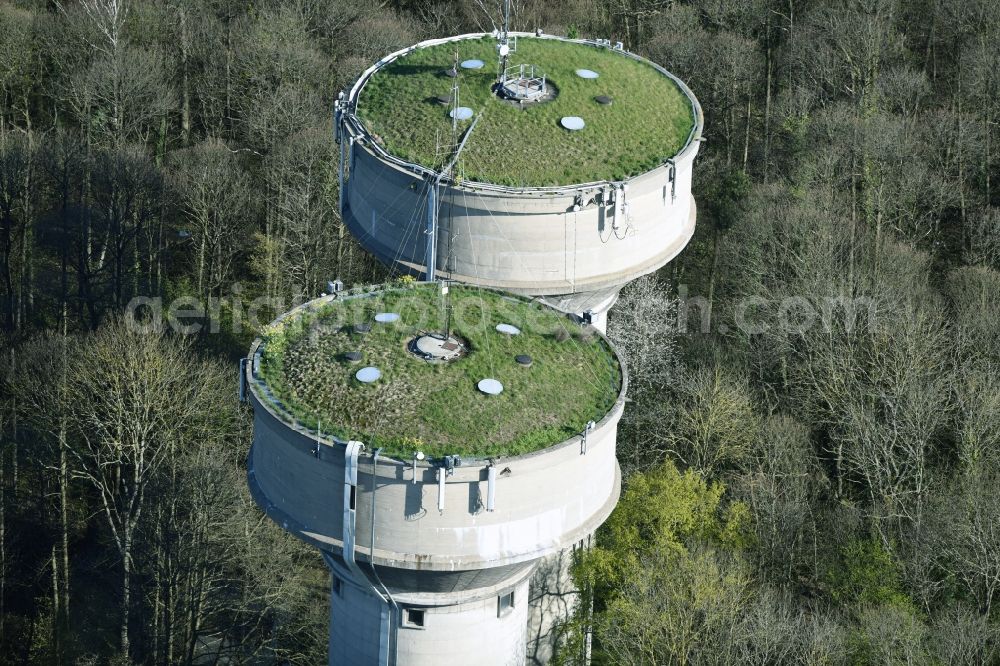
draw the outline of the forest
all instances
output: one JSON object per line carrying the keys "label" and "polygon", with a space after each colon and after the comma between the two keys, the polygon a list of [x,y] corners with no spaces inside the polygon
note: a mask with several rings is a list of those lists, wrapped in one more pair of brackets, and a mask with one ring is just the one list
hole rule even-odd
{"label": "forest", "polygon": [[[987,0],[516,0],[511,23],[516,29],[618,40],[684,79],[705,108],[705,139],[693,173],[699,221],[695,238],[675,262],[627,287],[611,316],[609,334],[625,353],[632,382],[617,446],[625,484],[619,507],[574,570],[588,603],[566,627],[560,663],[633,664],[980,664],[1000,661],[1000,338],[1000,161],[996,144],[1000,103],[1000,3]],[[494,29],[503,3],[488,0],[1,0],[0,16],[0,664],[318,664],[326,660],[328,574],[319,555],[274,526],[253,504],[244,480],[252,420],[236,396],[236,365],[264,321],[339,277],[350,286],[394,279],[354,242],[337,215],[337,157],[330,112],[337,93],[382,55],[425,38]],[[166,318],[190,324],[137,331],[125,318],[137,300],[172,304]]]}

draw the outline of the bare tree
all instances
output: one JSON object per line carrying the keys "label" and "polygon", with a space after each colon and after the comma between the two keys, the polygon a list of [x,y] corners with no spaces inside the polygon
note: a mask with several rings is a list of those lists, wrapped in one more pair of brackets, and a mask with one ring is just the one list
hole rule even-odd
{"label": "bare tree", "polygon": [[890,604],[880,606],[864,608],[859,614],[858,629],[861,647],[859,656],[880,664],[915,664],[928,662],[928,655],[925,645],[927,629],[913,611]]}
{"label": "bare tree", "polygon": [[5,37],[0,43],[0,138],[15,127],[30,131],[32,124],[31,94],[39,77],[39,61],[32,23],[33,18],[31,13],[6,3],[0,10],[0,33]]}
{"label": "bare tree", "polygon": [[978,468],[961,477],[949,490],[938,497],[933,509],[933,524],[928,528],[936,563],[953,580],[960,584],[976,602],[980,614],[988,618],[1000,592],[1000,531],[996,517],[1000,511],[1000,501],[995,492],[998,476],[998,471]]}
{"label": "bare tree", "polygon": [[284,293],[317,293],[325,287],[326,281],[342,274],[340,265],[335,265],[336,257],[344,255],[345,229],[330,202],[334,200],[337,186],[337,168],[327,131],[315,128],[301,131],[291,136],[285,145],[275,151],[266,164],[270,182],[278,194],[274,203],[275,228],[271,238],[279,254],[275,257],[280,278],[284,285],[280,290]]}
{"label": "bare tree", "polygon": [[[159,248],[149,247],[150,236],[144,233],[160,213],[163,179],[160,171],[142,149],[136,146],[101,151],[96,157],[93,166],[92,195],[95,209],[91,212],[93,241],[90,261],[96,270],[108,275],[111,301],[116,308],[122,308],[131,296],[139,293],[140,281],[143,275],[141,259],[154,257]],[[141,246],[145,240],[147,247]]]}
{"label": "bare tree", "polygon": [[4,326],[9,331],[13,331],[19,324],[24,306],[21,289],[30,238],[31,219],[27,216],[28,208],[27,202],[33,194],[31,188],[34,151],[27,138],[19,135],[10,135],[0,138],[0,283],[3,289],[4,306],[3,310]]}
{"label": "bare tree", "polygon": [[158,130],[160,122],[176,105],[175,94],[168,82],[163,56],[157,52],[125,45],[108,54],[100,53],[85,70],[72,77],[68,84],[67,97],[74,114],[82,124],[92,125],[98,143],[120,147],[131,142],[149,143],[153,131]]}
{"label": "bare tree", "polygon": [[677,346],[677,302],[666,284],[654,276],[645,276],[628,284],[620,293],[616,306],[610,313],[608,324],[609,335],[626,357],[629,370],[630,387],[635,394],[643,394],[661,389],[675,378],[678,371]]}
{"label": "bare tree", "polygon": [[68,410],[71,433],[69,448],[73,460],[72,473],[97,494],[105,521],[122,564],[121,589],[120,648],[125,656],[130,653],[133,573],[139,524],[148,501],[147,489],[170,452],[186,448],[201,438],[213,438],[215,415],[204,409],[204,404],[217,404],[218,367],[192,359],[190,347],[183,341],[155,332],[140,332],[127,320],[115,320],[85,339],[71,357],[70,383],[73,399]]}
{"label": "bare tree", "polygon": [[998,650],[998,630],[987,618],[959,605],[952,605],[936,613],[933,619],[929,641],[932,654],[942,663],[960,666],[972,666],[993,662]]}
{"label": "bare tree", "polygon": [[815,521],[812,515],[815,496],[814,477],[821,478],[807,428],[802,424],[786,416],[774,416],[764,421],[747,457],[746,471],[738,477],[734,489],[751,509],[762,567],[787,584],[796,584],[812,559],[809,547],[809,537],[815,534]]}
{"label": "bare tree", "polygon": [[655,453],[657,433],[661,430],[664,418],[662,396],[680,371],[678,346],[677,299],[670,293],[668,285],[654,276],[645,276],[627,285],[622,291],[614,309],[609,313],[608,334],[624,355],[629,374],[629,390],[631,402],[627,407],[621,425],[622,433],[619,439],[619,458],[628,472],[658,464],[659,456]]}
{"label": "bare tree", "polygon": [[231,273],[234,261],[247,243],[249,215],[253,198],[249,177],[240,167],[237,154],[220,141],[206,141],[193,148],[173,154],[172,159],[174,179],[183,202],[182,208],[185,220],[190,223],[194,241],[198,249],[195,261],[198,293],[204,298],[218,293]]}
{"label": "bare tree", "polygon": [[967,262],[973,264],[980,263],[992,266],[996,269],[1000,269],[1000,212],[995,208],[989,208],[969,219],[969,242],[970,248],[967,255]]}
{"label": "bare tree", "polygon": [[758,424],[754,415],[748,387],[744,378],[716,366],[695,368],[680,378],[675,389],[675,418],[671,428],[656,435],[684,463],[710,477],[717,475],[725,469],[743,461],[757,435]]}

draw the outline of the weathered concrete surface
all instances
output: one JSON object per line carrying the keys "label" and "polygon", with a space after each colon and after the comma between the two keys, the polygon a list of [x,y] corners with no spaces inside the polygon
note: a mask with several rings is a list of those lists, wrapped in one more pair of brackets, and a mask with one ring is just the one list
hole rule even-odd
{"label": "weathered concrete surface", "polygon": [[[438,277],[531,295],[558,295],[618,288],[633,279],[662,267],[679,253],[694,234],[695,206],[691,191],[692,164],[699,145],[697,141],[671,165],[665,165],[629,180],[624,194],[611,183],[558,193],[510,193],[476,189],[475,184],[441,185],[437,261]],[[347,180],[344,219],[362,245],[386,263],[413,275],[425,273],[427,188],[421,177],[385,161],[362,143],[355,143],[351,152],[351,177]]]}
{"label": "weathered concrete surface", "polygon": [[549,663],[562,639],[559,630],[560,624],[571,618],[579,601],[579,592],[575,586],[571,574],[571,567],[576,550],[584,547],[592,539],[589,535],[576,544],[539,560],[530,583],[531,596],[528,621],[527,664],[538,665]]}
{"label": "weathered concrete surface", "polygon": [[[608,516],[617,500],[620,481],[615,455],[616,431],[622,408],[620,404],[588,434],[585,455],[581,436],[541,451],[497,461],[496,511],[485,511],[489,462],[481,461],[464,465],[445,478],[444,511],[438,509],[440,468],[420,465],[415,484],[410,463],[381,459],[375,474],[375,509],[376,538],[373,554],[375,563],[401,569],[441,571],[457,571],[503,566],[532,560],[568,546],[594,530]],[[317,453],[315,440],[292,430],[254,394],[255,432],[249,467],[250,480],[266,509],[289,531],[332,552],[341,548],[344,464],[342,448],[322,445]],[[373,481],[370,455],[360,458],[357,497],[358,547],[367,557],[369,550]]]}
{"label": "weathered concrete surface", "polygon": [[[334,582],[331,593],[330,644],[330,664],[349,666],[360,664],[393,664],[397,666],[455,664],[483,664],[487,666],[520,666],[526,662],[525,644],[528,624],[530,568],[509,584],[488,595],[453,604],[429,605],[405,602],[397,598],[395,606],[380,599],[365,585],[356,585],[346,570],[334,564],[332,574],[339,583]],[[407,621],[407,610],[423,610],[423,628],[411,626]],[[499,597],[513,591],[513,605],[507,612],[500,613]],[[384,659],[387,651],[391,658]]]}

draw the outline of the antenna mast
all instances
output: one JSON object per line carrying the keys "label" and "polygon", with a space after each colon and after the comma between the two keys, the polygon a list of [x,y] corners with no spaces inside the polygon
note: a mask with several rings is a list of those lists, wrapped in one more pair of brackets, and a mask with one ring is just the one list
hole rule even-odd
{"label": "antenna mast", "polygon": [[459,69],[458,58],[458,51],[455,52],[453,70],[456,74],[453,81],[451,105],[452,127],[452,139],[454,145],[457,135],[457,130],[459,101],[459,77],[457,74]]}
{"label": "antenna mast", "polygon": [[440,185],[443,178],[450,174],[482,114],[480,113],[473,120],[463,137],[450,161],[437,175],[428,191],[427,214],[427,240],[425,280],[431,282],[436,281],[436,266],[438,223],[438,201]]}
{"label": "antenna mast", "polygon": [[509,39],[509,33],[510,11],[511,0],[505,0],[503,22],[499,37],[498,50],[500,57],[500,70],[498,79],[501,87],[506,83],[506,74],[510,50]]}

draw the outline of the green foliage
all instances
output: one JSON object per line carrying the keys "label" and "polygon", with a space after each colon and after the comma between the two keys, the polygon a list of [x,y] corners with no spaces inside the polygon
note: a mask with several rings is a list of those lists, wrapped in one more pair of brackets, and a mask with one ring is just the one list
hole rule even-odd
{"label": "green foliage", "polygon": [[903,588],[899,564],[882,544],[874,538],[853,539],[839,549],[840,558],[837,565],[829,574],[828,579],[831,597],[840,604],[850,608],[872,605],[890,605],[906,610],[913,610],[913,602]]}
{"label": "green foliage", "polygon": [[[693,471],[680,472],[669,461],[654,471],[633,475],[615,511],[598,533],[598,545],[580,556],[573,570],[578,586],[589,591],[597,611],[593,621],[600,648],[597,654],[599,663],[651,663],[660,659],[685,661],[696,645],[711,641],[710,636],[734,620],[746,601],[749,583],[748,571],[739,554],[747,546],[747,507],[740,503],[723,505],[724,485],[709,482]],[[580,648],[580,631],[588,619],[580,616],[570,630],[563,658],[567,659]]]}
{"label": "green foliage", "polygon": [[738,551],[746,545],[747,506],[737,503],[726,507],[721,504],[725,488],[721,483],[711,483],[692,470],[681,472],[669,461],[657,469],[632,476],[614,512],[599,532],[598,546],[585,553],[576,571],[577,580],[611,590],[637,569],[643,559],[655,553],[685,553],[689,542],[700,541],[727,550]]}
{"label": "green foliage", "polygon": [[[453,285],[450,295],[452,333],[467,343],[468,353],[462,358],[443,364],[425,362],[408,351],[407,346],[413,338],[427,331],[443,331],[447,317],[437,287],[402,283],[367,297],[339,299],[314,311],[307,310],[270,325],[263,331],[266,348],[262,372],[275,396],[306,426],[382,448],[386,455],[408,458],[414,449],[408,438],[424,440],[426,455],[515,455],[558,443],[582,432],[588,420],[600,421],[614,405],[620,391],[621,373],[607,345],[599,338],[581,338],[579,326],[557,312],[488,291]],[[379,381],[366,386],[353,379],[358,367],[343,361],[343,353],[360,350],[365,364],[377,367],[384,373]],[[355,322],[370,322],[377,311],[400,312],[401,322],[376,325],[362,337],[350,330]],[[478,381],[491,376],[504,384],[503,394],[488,397],[475,389]],[[514,323],[522,334],[510,337],[494,330],[498,323]],[[517,354],[529,354],[534,361],[528,369],[515,363]],[[569,329],[576,334],[560,340],[558,333]]]}

